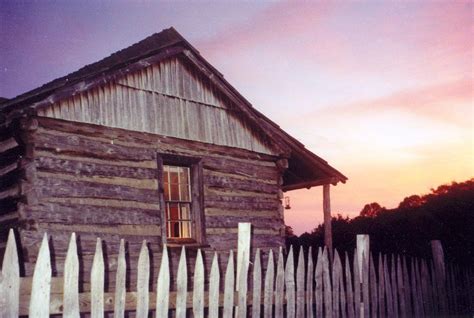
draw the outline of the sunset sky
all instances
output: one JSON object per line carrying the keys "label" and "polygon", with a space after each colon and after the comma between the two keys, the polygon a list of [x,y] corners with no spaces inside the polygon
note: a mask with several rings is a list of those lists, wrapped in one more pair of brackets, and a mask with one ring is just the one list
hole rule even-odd
{"label": "sunset sky", "polygon": [[[356,216],[365,204],[375,201],[388,208],[394,207],[407,195],[425,193],[439,184],[468,179],[474,177],[473,51],[474,25],[473,2],[453,1],[279,2],[152,2],[112,2],[76,1],[60,3],[1,1],[0,9],[0,96],[10,98],[107,56],[165,28],[173,26],[258,109],[348,177],[348,183],[334,186],[331,196],[333,214]],[[289,192],[292,208],[285,213],[285,221],[299,233],[311,230],[322,221],[322,188]]]}

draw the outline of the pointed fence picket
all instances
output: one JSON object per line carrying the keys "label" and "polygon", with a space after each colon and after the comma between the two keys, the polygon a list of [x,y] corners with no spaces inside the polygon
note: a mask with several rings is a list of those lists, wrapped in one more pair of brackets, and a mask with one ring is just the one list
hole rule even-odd
{"label": "pointed fence picket", "polygon": [[[19,262],[14,233],[10,231],[0,274],[0,317],[17,317],[24,314],[33,317],[48,317],[52,314],[61,314],[65,317],[79,317],[81,313],[90,313],[91,317],[104,317],[105,312],[114,312],[114,317],[123,317],[127,311],[135,311],[135,317],[148,317],[155,310],[155,317],[168,317],[173,310],[176,317],[185,317],[191,309],[194,317],[247,317],[247,312],[255,317],[292,317],[367,317],[413,317],[439,316],[445,313],[451,315],[469,315],[474,307],[472,271],[463,270],[453,264],[443,264],[439,258],[429,266],[427,261],[398,255],[380,255],[375,259],[367,249],[362,253],[355,251],[352,258],[346,253],[344,259],[344,267],[339,253],[335,250],[333,261],[329,263],[328,250],[319,248],[317,257],[313,258],[311,249],[306,251],[300,247],[293,256],[293,246],[286,256],[280,248],[275,273],[274,252],[269,250],[266,268],[261,265],[261,250],[255,251],[252,271],[248,271],[250,252],[242,252],[239,275],[237,276],[233,250],[229,251],[224,281],[224,291],[220,290],[220,276],[218,254],[214,252],[207,285],[202,250],[197,250],[194,266],[192,290],[188,291],[188,279],[186,249],[182,248],[179,260],[175,291],[170,291],[170,262],[166,245],[162,251],[156,292],[150,292],[150,256],[146,241],[142,243],[137,265],[137,291],[126,291],[126,277],[125,242],[121,240],[118,254],[115,291],[104,292],[105,264],[101,240],[97,239],[92,266],[90,291],[79,292],[79,259],[76,235],[72,233],[65,261],[63,277],[52,277],[48,236],[44,234],[32,278],[19,276]],[[441,296],[446,296],[444,304],[438,304]],[[236,293],[236,282],[240,287]]]}

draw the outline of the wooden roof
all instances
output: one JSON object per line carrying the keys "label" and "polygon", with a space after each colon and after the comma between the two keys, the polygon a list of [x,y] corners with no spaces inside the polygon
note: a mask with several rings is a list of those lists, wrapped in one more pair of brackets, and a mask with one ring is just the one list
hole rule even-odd
{"label": "wooden roof", "polygon": [[6,125],[12,120],[30,113],[35,113],[37,109],[48,106],[66,97],[88,90],[172,56],[181,55],[196,67],[234,103],[239,110],[243,118],[247,121],[258,131],[269,138],[277,148],[281,150],[281,155],[289,158],[289,166],[284,176],[283,190],[290,190],[326,184],[344,183],[347,179],[344,175],[332,167],[324,160],[305,148],[303,144],[285,132],[280,127],[258,111],[234,88],[224,79],[223,75],[204,59],[196,49],[188,42],[172,27],[152,35],[141,41],[115,53],[99,61],[86,66],[78,70],[0,104],[0,126]]}

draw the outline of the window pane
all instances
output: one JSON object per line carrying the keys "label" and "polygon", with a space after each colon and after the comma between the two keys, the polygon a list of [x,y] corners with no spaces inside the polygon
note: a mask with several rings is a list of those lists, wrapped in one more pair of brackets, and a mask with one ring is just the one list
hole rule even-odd
{"label": "window pane", "polygon": [[168,210],[169,208],[168,215],[168,219],[169,221],[174,220],[179,220],[180,218],[179,207],[178,203],[168,203]]}

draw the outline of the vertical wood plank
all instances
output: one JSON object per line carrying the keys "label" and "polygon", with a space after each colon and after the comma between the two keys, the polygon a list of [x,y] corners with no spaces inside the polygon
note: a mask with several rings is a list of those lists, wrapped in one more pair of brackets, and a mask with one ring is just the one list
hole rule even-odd
{"label": "vertical wood plank", "polygon": [[398,294],[398,288],[396,270],[397,272],[396,265],[395,257],[392,253],[391,260],[391,280],[392,286],[393,306],[393,310],[394,316],[398,317],[399,313]]}
{"label": "vertical wood plank", "polygon": [[183,245],[181,252],[180,258],[178,266],[177,279],[177,285],[176,308],[176,318],[185,318],[186,316],[187,289],[187,283],[188,279],[187,274],[186,253],[185,248]]}
{"label": "vertical wood plank", "polygon": [[104,263],[101,238],[97,238],[95,252],[91,272],[91,318],[104,318]]}
{"label": "vertical wood plank", "polygon": [[242,258],[242,261],[240,275],[238,278],[239,282],[238,299],[238,306],[236,309],[236,316],[239,317],[247,317],[247,273],[247,268],[248,268],[244,263],[246,262],[245,258]]}
{"label": "vertical wood plank", "polygon": [[233,317],[234,295],[234,271],[233,252],[234,251],[230,250],[225,276],[224,299],[224,306],[223,313],[224,317]]}
{"label": "vertical wood plank", "polygon": [[218,318],[219,308],[219,294],[220,276],[218,264],[218,257],[215,251],[211,267],[209,282],[209,318]]}
{"label": "vertical wood plank", "polygon": [[394,316],[394,312],[393,308],[394,304],[393,305],[392,289],[389,272],[388,265],[388,260],[386,255],[384,255],[383,258],[383,271],[385,287],[386,303],[386,307],[387,311],[386,312],[388,317],[390,317]]}
{"label": "vertical wood plank", "polygon": [[405,299],[406,301],[404,286],[403,272],[401,260],[401,258],[398,254],[397,259],[397,284],[398,294],[400,306],[400,316],[402,317],[406,317],[407,315],[406,304]]}
{"label": "vertical wood plank", "polygon": [[120,318],[124,317],[125,305],[126,289],[126,268],[125,251],[125,247],[124,240],[122,239],[120,240],[119,253],[117,263],[116,282],[115,289],[114,318]]}
{"label": "vertical wood plank", "polygon": [[0,272],[0,317],[11,318],[17,318],[19,315],[19,299],[20,295],[19,293],[20,287],[19,264],[15,237],[13,229],[9,230],[7,243],[2,264],[2,269]]}
{"label": "vertical wood plank", "polygon": [[330,184],[323,184],[323,205],[324,227],[324,245],[328,248],[329,252],[329,259],[332,260],[333,247],[332,238],[332,223],[331,225],[332,219],[331,215],[330,192]]}
{"label": "vertical wood plank", "polygon": [[412,291],[411,289],[413,304],[413,312],[416,317],[421,317],[422,315],[420,311],[419,296],[421,296],[418,289],[418,283],[415,274],[415,258],[411,258],[410,267],[410,276],[412,284],[411,285]]}
{"label": "vertical wood plank", "polygon": [[315,317],[314,316],[314,311],[313,307],[314,299],[314,269],[313,262],[312,247],[310,246],[308,250],[307,272],[306,285],[306,317],[311,318]]}
{"label": "vertical wood plank", "polygon": [[326,246],[323,251],[322,258],[323,285],[324,287],[324,299],[325,317],[331,317],[333,304],[332,303],[332,290],[330,274],[329,266],[328,251],[328,250]]}
{"label": "vertical wood plank", "polygon": [[[370,297],[370,309],[371,313],[370,316],[373,317],[377,317],[378,305],[378,289],[376,273],[375,267],[373,259],[372,253],[370,253],[369,270],[369,275]],[[380,280],[379,283],[380,285]]]}
{"label": "vertical wood plank", "polygon": [[257,248],[254,261],[253,274],[253,284],[252,313],[252,317],[257,318],[261,318],[261,305],[262,275],[260,255],[260,250],[261,249]]}
{"label": "vertical wood plank", "polygon": [[157,279],[156,308],[156,318],[168,318],[169,301],[170,279],[170,273],[168,252],[166,244],[164,244],[161,261],[159,274]]}
{"label": "vertical wood plank", "polygon": [[281,246],[279,250],[279,255],[277,263],[277,270],[275,286],[275,317],[283,317],[283,312],[284,290],[284,263],[282,250]]}
{"label": "vertical wood plank", "polygon": [[[358,253],[355,249],[353,262],[354,290],[354,309],[355,317],[360,317],[361,315],[361,283],[360,279],[361,279],[359,267]],[[362,263],[362,261],[359,262]]]}
{"label": "vertical wood plank", "polygon": [[405,303],[407,316],[411,316],[413,315],[411,298],[411,289],[410,285],[409,274],[406,261],[406,257],[404,255],[402,258],[402,263],[403,283],[404,287]]}
{"label": "vertical wood plank", "polygon": [[284,276],[286,291],[286,316],[289,318],[295,318],[295,278],[294,263],[293,246],[291,246],[289,251],[285,268],[285,276]]}
{"label": "vertical wood plank", "polygon": [[265,274],[264,291],[264,318],[268,318],[272,317],[273,302],[274,294],[274,262],[273,251],[270,249],[267,264],[267,269]]}
{"label": "vertical wood plank", "polygon": [[296,281],[296,317],[305,317],[305,269],[304,256],[304,252],[302,247],[300,247],[299,252],[297,268]]}
{"label": "vertical wood plank", "polygon": [[432,252],[433,256],[434,268],[434,275],[436,282],[438,297],[439,311],[441,315],[447,315],[446,279],[446,272],[444,258],[444,254],[442,246],[440,240],[432,240],[431,243]]}
{"label": "vertical wood plank", "polygon": [[323,313],[323,268],[322,251],[319,247],[318,252],[318,253],[315,272],[315,282],[316,288],[315,293],[316,313],[316,317],[322,317]]}
{"label": "vertical wood plank", "polygon": [[424,295],[421,278],[421,266],[420,268],[421,263],[418,258],[415,261],[415,274],[417,282],[417,294],[419,305],[420,314],[424,317],[426,314],[425,310]]}
{"label": "vertical wood plank", "polygon": [[340,312],[340,301],[341,303],[340,294],[340,288],[343,286],[340,286],[340,279],[342,274],[340,256],[339,258],[339,254],[336,249],[334,252],[334,259],[332,269],[332,305],[333,303],[332,309],[332,313],[333,317],[339,317],[343,315]]}
{"label": "vertical wood plank", "polygon": [[364,251],[362,254],[362,287],[363,311],[361,315],[363,317],[369,317],[370,315],[370,308],[369,281],[369,264],[370,263],[365,260],[369,258],[369,254]]}
{"label": "vertical wood plank", "polygon": [[136,318],[144,318],[148,317],[149,305],[149,286],[150,266],[149,253],[147,245],[145,240],[143,240],[140,251],[139,256],[138,262],[137,283],[137,297]]}
{"label": "vertical wood plank", "polygon": [[344,283],[343,270],[342,263],[340,260],[340,266],[339,264],[340,269],[339,282],[340,298],[339,296],[340,301],[341,315],[342,318],[346,318],[347,314],[346,308],[347,304],[345,288]]}
{"label": "vertical wood plank", "polygon": [[383,258],[381,254],[379,252],[378,261],[378,299],[379,317],[383,317],[386,316],[385,309],[385,299],[384,295],[385,291],[385,281],[383,265]]}
{"label": "vertical wood plank", "polygon": [[202,254],[200,249],[198,249],[197,255],[195,263],[194,277],[193,288],[193,311],[194,317],[200,318],[204,317],[204,268]]}
{"label": "vertical wood plank", "polygon": [[47,234],[45,233],[42,240],[35,267],[33,276],[30,302],[29,307],[29,317],[42,318],[49,318],[50,293],[51,285],[51,261]]}
{"label": "vertical wood plank", "polygon": [[350,259],[347,252],[345,254],[345,264],[346,286],[346,292],[347,313],[349,318],[353,318],[355,317],[354,308],[354,297],[352,285],[352,281],[350,263]]}
{"label": "vertical wood plank", "polygon": [[79,318],[79,293],[78,286],[79,264],[77,253],[76,237],[75,233],[72,233],[70,239],[65,261],[64,268],[63,295],[63,317],[74,318]]}

